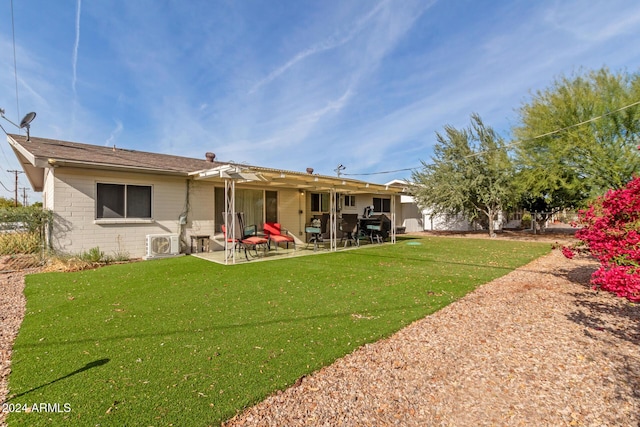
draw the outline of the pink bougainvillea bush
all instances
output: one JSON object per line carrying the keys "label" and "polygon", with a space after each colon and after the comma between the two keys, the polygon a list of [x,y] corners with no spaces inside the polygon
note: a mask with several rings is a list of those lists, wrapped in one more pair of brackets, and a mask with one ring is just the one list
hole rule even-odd
{"label": "pink bougainvillea bush", "polygon": [[[585,249],[598,259],[601,267],[592,275],[592,282],[596,287],[610,292],[635,302],[640,302],[640,176],[629,182],[625,188],[610,191],[603,197],[599,199],[589,208],[580,212],[579,220],[583,227],[576,232],[576,237],[581,240]],[[579,246],[561,248],[563,254],[569,258],[573,257]]]}

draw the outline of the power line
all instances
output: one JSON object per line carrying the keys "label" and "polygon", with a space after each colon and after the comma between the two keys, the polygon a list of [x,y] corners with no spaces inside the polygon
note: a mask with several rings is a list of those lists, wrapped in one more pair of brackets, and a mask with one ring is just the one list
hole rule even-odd
{"label": "power line", "polygon": [[8,170],[7,172],[16,174],[15,175],[15,205],[17,208],[18,204],[18,175],[25,172],[17,170]]}
{"label": "power line", "polygon": [[[523,143],[532,141],[562,132],[577,127],[581,126],[585,124],[590,123],[626,109],[640,104],[640,100],[633,103],[622,107],[617,109],[589,119],[576,124],[570,125],[560,129],[555,130],[523,140],[514,141],[504,146],[503,148],[507,148]],[[466,157],[473,157],[484,153],[490,150],[484,150],[465,156]]]}
{"label": "power line", "polygon": [[9,189],[0,181],[0,184],[6,191],[11,192],[13,191]]}
{"label": "power line", "polygon": [[[2,147],[3,144],[0,144],[0,151],[7,162],[7,164],[11,164],[11,162],[7,156],[3,148]],[[8,136],[8,134],[2,125],[0,123],[0,127],[4,133]],[[10,178],[9,175],[7,175],[4,169],[0,169],[4,175]],[[10,191],[12,190],[8,190],[6,191]]]}
{"label": "power line", "polygon": [[367,173],[351,174],[344,173],[341,175],[350,176],[366,176],[371,175],[386,174],[400,172],[405,171],[409,171],[414,170],[420,168],[418,167],[415,167],[411,168],[406,168],[388,171],[384,171]]}
{"label": "power line", "polygon": [[23,207],[29,206],[28,205],[28,199],[27,190],[29,190],[29,188],[25,187],[21,187],[21,189],[23,193],[23,204],[22,202]]}
{"label": "power line", "polygon": [[[627,105],[581,122],[558,129],[527,139],[514,141],[501,148],[506,148],[552,135],[595,121],[640,104],[640,100]],[[345,173],[341,175],[356,176],[366,176],[392,173],[419,169],[419,167],[414,167],[412,168],[407,168],[389,171],[384,171],[367,173],[351,174]],[[478,156],[491,150],[484,150],[464,156],[465,158]]]}
{"label": "power line", "polygon": [[16,92],[17,117],[20,117],[19,99],[18,92],[18,86],[17,65],[17,61],[15,35],[14,9],[13,8],[13,0],[11,0],[11,15],[12,29],[13,43],[14,65],[15,88]]}

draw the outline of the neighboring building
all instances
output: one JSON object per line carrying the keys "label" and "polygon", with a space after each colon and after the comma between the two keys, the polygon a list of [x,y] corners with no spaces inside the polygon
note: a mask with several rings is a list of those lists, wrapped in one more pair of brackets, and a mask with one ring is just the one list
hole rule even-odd
{"label": "neighboring building", "polygon": [[394,221],[401,208],[399,200],[404,188],[316,174],[242,165],[216,161],[214,153],[207,153],[206,158],[198,159],[40,138],[8,134],[8,139],[34,190],[42,193],[43,207],[54,212],[54,222],[50,235],[50,243],[54,249],[69,253],[78,253],[98,246],[104,253],[125,252],[134,258],[149,255],[150,235],[173,236],[170,245],[179,244],[179,252],[190,252],[192,243],[199,237],[211,238],[210,250],[218,250],[225,247],[220,228],[225,214],[243,212],[247,223],[261,226],[266,222],[279,222],[300,241],[305,240],[305,226],[315,216],[335,212],[334,219],[344,213],[362,213],[367,206],[376,206],[377,213],[384,213]]}
{"label": "neighboring building", "polygon": [[[473,225],[463,217],[459,215],[455,215],[433,214],[431,209],[420,207],[412,196],[404,194],[401,197],[401,204],[400,217],[397,223],[405,228],[405,232],[436,231],[468,231],[473,229]],[[399,188],[405,188],[409,185],[406,181],[400,180],[394,180],[387,183],[388,186],[396,186]]]}

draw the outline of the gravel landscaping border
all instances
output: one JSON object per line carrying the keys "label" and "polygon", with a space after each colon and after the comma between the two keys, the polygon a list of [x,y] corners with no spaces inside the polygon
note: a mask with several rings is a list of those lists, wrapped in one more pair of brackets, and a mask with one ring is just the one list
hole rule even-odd
{"label": "gravel landscaping border", "polygon": [[[10,362],[12,346],[19,329],[24,316],[26,301],[23,291],[24,289],[24,271],[15,271],[7,273],[0,273],[0,404],[4,403],[8,392],[7,387],[7,380],[10,373]],[[6,413],[0,410],[0,426],[5,426]]]}

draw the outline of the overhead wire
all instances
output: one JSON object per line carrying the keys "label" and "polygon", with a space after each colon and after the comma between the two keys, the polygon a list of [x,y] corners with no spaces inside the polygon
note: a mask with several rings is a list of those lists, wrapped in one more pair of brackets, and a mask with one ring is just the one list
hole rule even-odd
{"label": "overhead wire", "polygon": [[[549,136],[575,128],[583,125],[589,123],[596,121],[613,114],[624,110],[640,104],[640,100],[614,110],[605,113],[600,115],[578,123],[574,124],[558,129],[523,140],[517,140],[505,145],[505,146],[501,148],[508,148],[520,144]],[[491,150],[484,150],[478,152],[467,155],[464,157],[473,157],[484,153]]]}
{"label": "overhead wire", "polygon": [[19,97],[18,90],[17,62],[16,48],[15,35],[15,24],[14,17],[13,0],[11,0],[11,13],[12,33],[13,43],[14,65],[15,91],[16,95],[17,117],[20,117]]}
{"label": "overhead wire", "polygon": [[[578,127],[588,123],[596,121],[613,114],[640,104],[640,100],[619,108],[581,122],[574,124],[526,139],[514,141],[501,148],[508,148],[513,146],[545,137]],[[400,169],[389,171],[385,171],[366,173],[343,173],[340,175],[357,176],[366,176],[392,173],[404,171],[410,171],[419,169],[420,166],[416,167]],[[492,150],[483,150],[463,156],[465,158],[477,156]]]}
{"label": "overhead wire", "polygon": [[[17,113],[17,117],[20,117],[19,96],[18,86],[17,63],[16,45],[15,32],[15,26],[14,11],[13,0],[10,1],[11,20],[13,51],[14,74],[15,84],[16,101]],[[12,164],[5,152],[2,146],[4,144],[0,144],[0,151],[2,155],[7,162],[7,164]],[[8,135],[8,133],[0,123],[0,127],[5,134]],[[8,176],[5,170],[1,169],[4,175]],[[22,129],[18,129],[19,135]]]}
{"label": "overhead wire", "polygon": [[0,180],[0,185],[7,191],[11,193],[15,190],[12,190],[8,189]]}
{"label": "overhead wire", "polygon": [[419,167],[416,167],[412,168],[406,168],[388,171],[383,171],[377,172],[353,174],[349,173],[341,173],[341,175],[356,176],[376,175],[381,174],[386,174],[413,170],[418,168]]}

